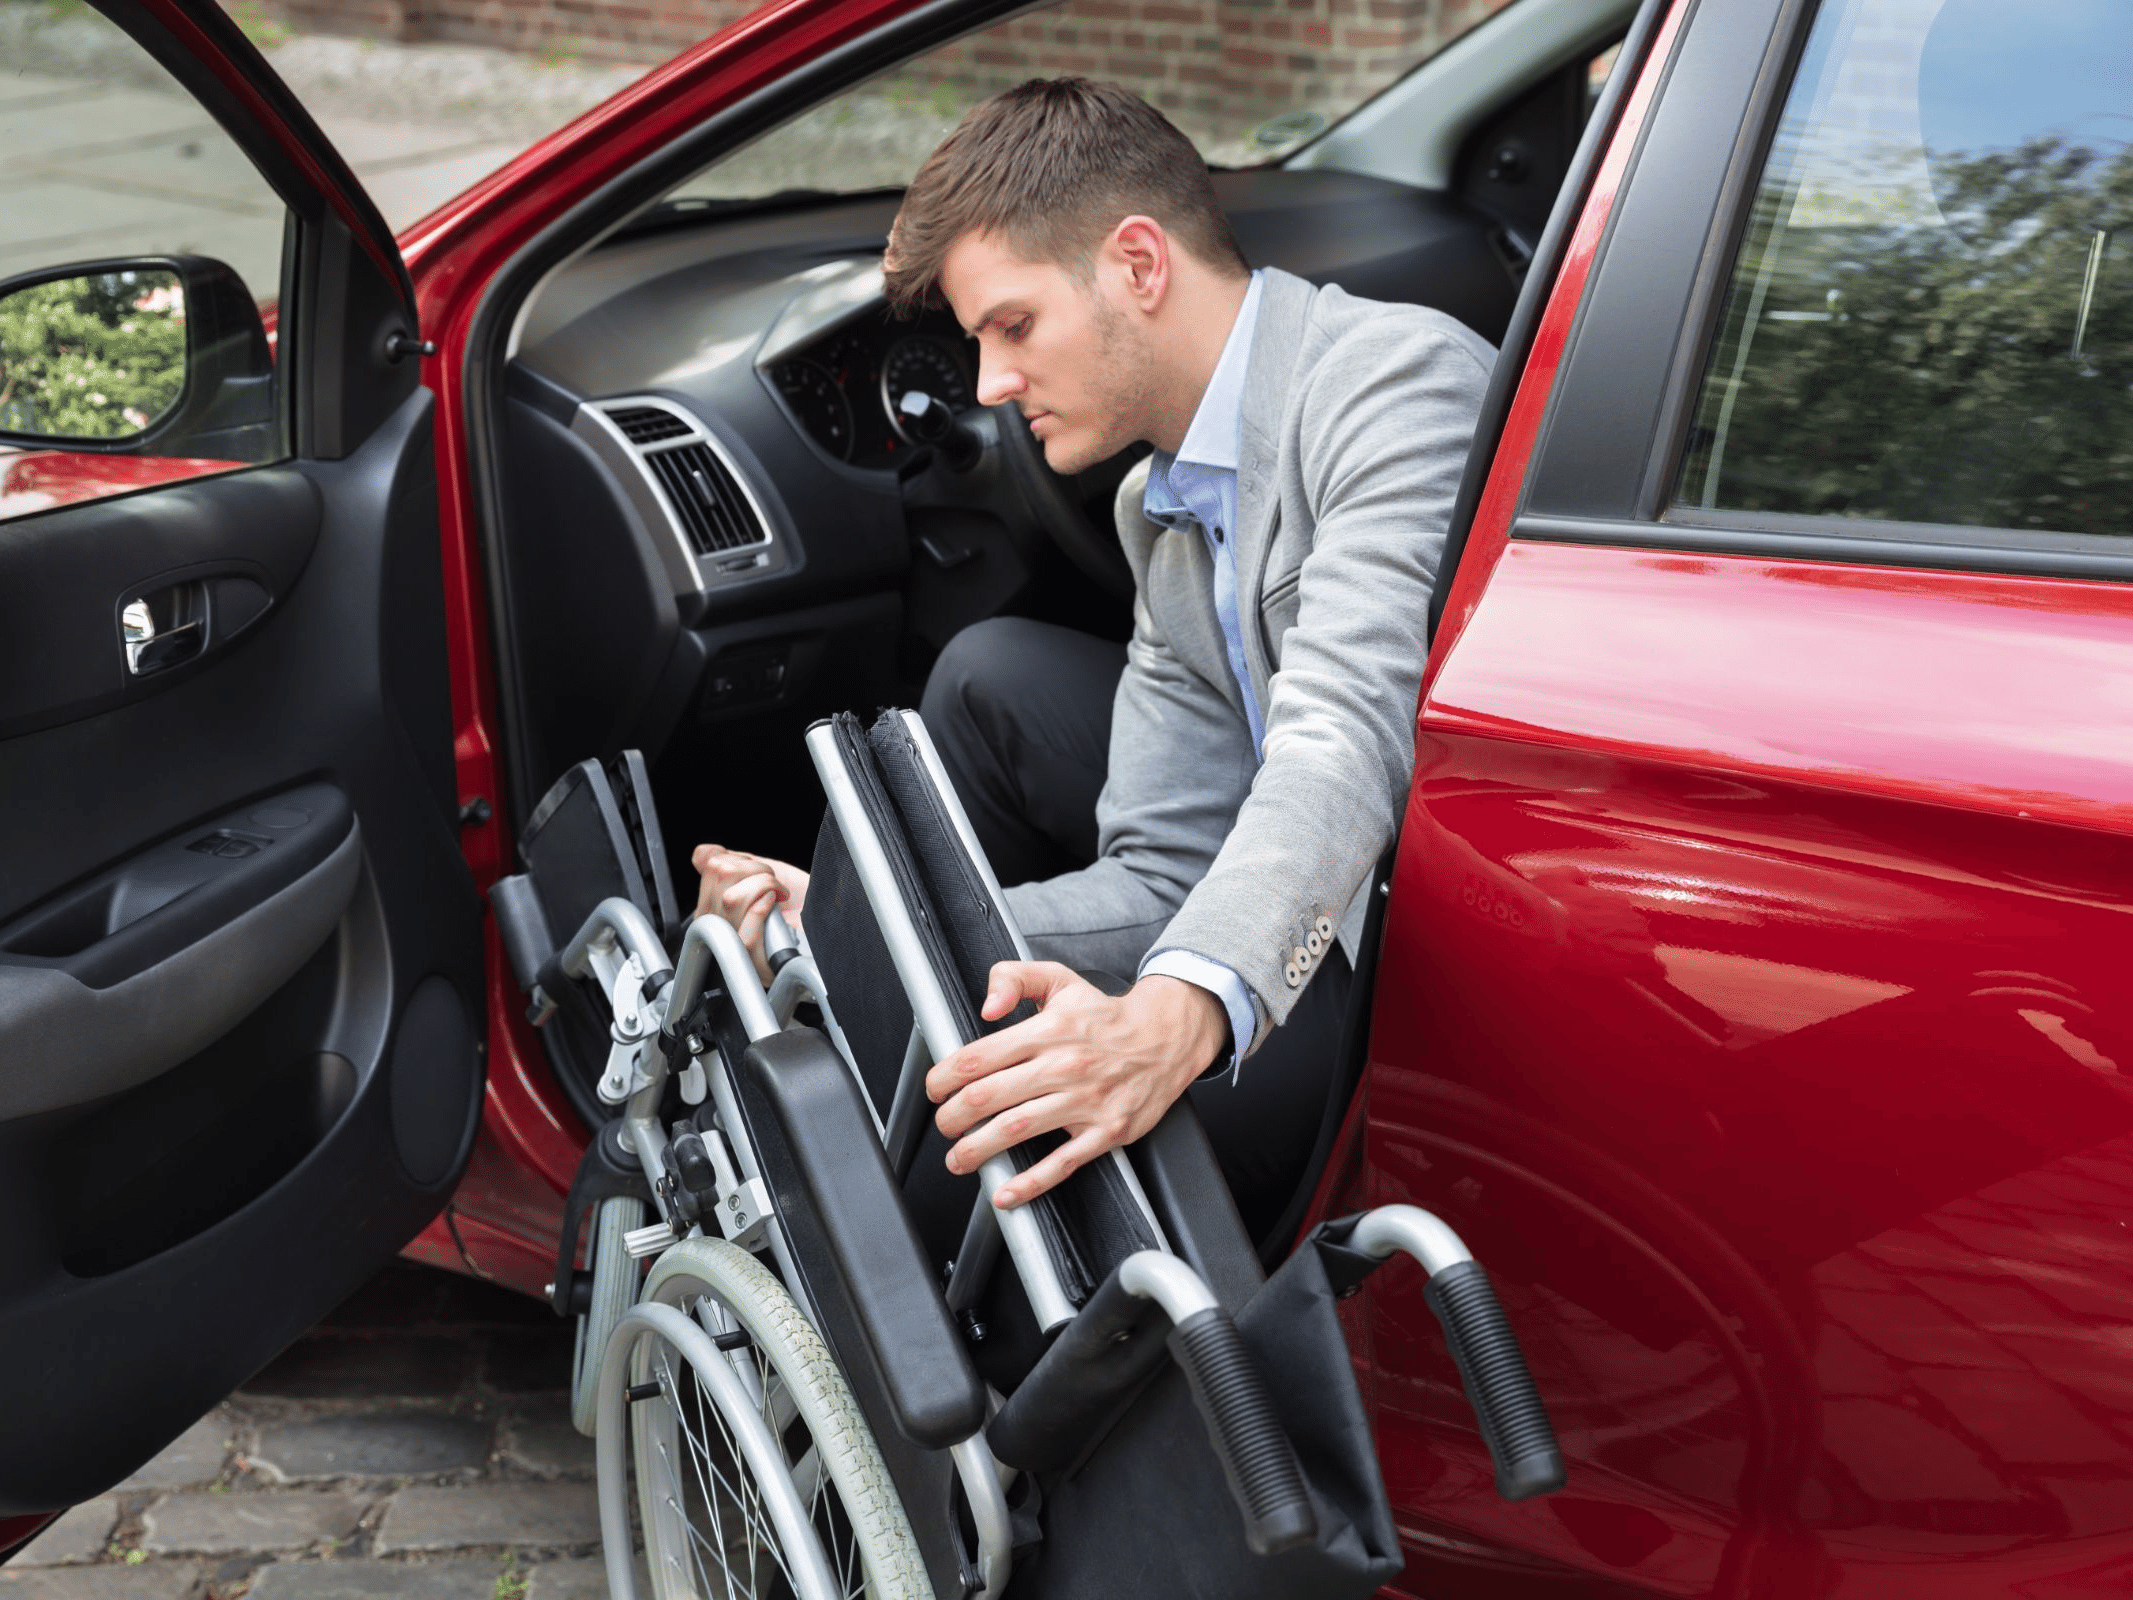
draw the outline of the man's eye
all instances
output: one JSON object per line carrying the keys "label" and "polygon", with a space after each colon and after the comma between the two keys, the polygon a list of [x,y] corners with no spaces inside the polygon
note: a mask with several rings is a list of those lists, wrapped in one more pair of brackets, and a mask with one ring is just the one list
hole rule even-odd
{"label": "man's eye", "polygon": [[1019,343],[1025,337],[1029,327],[1029,321],[1025,319],[1016,322],[1007,327],[1004,336],[1011,342]]}

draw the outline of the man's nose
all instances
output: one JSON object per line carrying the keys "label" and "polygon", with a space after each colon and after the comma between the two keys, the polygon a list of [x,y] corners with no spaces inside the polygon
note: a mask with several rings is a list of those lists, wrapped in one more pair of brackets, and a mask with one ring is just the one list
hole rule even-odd
{"label": "man's nose", "polygon": [[986,406],[996,405],[1015,398],[1026,390],[1027,385],[1019,371],[1012,367],[996,365],[981,357],[977,396],[979,403]]}

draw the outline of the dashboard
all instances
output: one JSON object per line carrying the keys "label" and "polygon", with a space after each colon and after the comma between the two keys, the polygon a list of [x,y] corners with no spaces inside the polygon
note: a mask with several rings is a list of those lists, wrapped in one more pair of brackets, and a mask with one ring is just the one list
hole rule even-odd
{"label": "dashboard", "polygon": [[766,373],[798,426],[823,450],[838,460],[868,468],[895,467],[917,444],[899,407],[914,390],[940,402],[956,413],[975,405],[974,353],[951,318],[931,313],[914,326],[894,324],[879,313],[864,317],[767,366]]}

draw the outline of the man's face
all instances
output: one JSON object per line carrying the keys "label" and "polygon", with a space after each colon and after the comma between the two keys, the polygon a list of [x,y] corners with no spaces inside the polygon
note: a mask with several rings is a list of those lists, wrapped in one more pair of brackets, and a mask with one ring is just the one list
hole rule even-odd
{"label": "man's face", "polygon": [[941,289],[962,325],[977,338],[980,347],[979,402],[990,405],[1013,401],[1028,420],[1052,470],[1067,475],[1091,467],[1145,436],[1155,357],[1128,311],[1111,302],[1100,263],[1094,283],[1078,278],[1057,264],[1022,260],[992,234],[968,234],[957,241],[942,262]]}

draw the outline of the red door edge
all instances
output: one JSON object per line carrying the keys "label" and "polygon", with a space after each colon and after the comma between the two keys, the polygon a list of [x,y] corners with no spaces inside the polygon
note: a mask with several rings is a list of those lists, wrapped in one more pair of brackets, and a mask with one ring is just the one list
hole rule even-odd
{"label": "red door edge", "polygon": [[181,0],[142,0],[142,7],[248,111],[307,182],[320,193],[386,278],[408,292],[408,277],[383,218],[329,144],[308,111],[282,83],[252,43],[222,11]]}
{"label": "red door edge", "polygon": [[[420,325],[439,351],[423,363],[423,380],[437,393],[436,440],[456,777],[460,803],[489,798],[491,815],[462,827],[462,848],[481,891],[512,869],[512,837],[501,795],[501,723],[473,469],[476,446],[467,423],[469,392],[487,373],[470,370],[469,337],[491,286],[533,238],[584,199],[716,112],[773,83],[795,68],[914,9],[922,0],[790,0],[748,15],[539,142],[402,233],[400,243],[415,289]],[[486,931],[488,1070],[482,1119],[469,1167],[442,1216],[408,1248],[417,1259],[464,1269],[540,1296],[552,1272],[562,1206],[588,1133],[558,1088],[534,1031],[526,1021],[493,922]]]}

